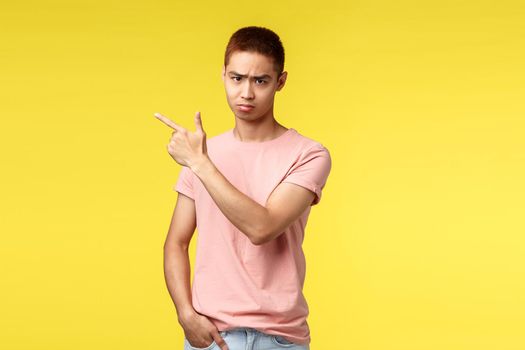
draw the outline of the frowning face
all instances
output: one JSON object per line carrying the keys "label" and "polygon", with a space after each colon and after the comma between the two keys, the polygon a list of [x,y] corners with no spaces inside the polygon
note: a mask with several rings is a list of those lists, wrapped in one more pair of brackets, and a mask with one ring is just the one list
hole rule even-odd
{"label": "frowning face", "polygon": [[261,118],[273,117],[273,109],[275,93],[283,88],[286,80],[287,72],[283,72],[278,80],[277,73],[274,69],[273,59],[255,52],[237,51],[231,55],[227,66],[223,67],[222,74],[228,103],[237,118],[245,120],[255,120]]}

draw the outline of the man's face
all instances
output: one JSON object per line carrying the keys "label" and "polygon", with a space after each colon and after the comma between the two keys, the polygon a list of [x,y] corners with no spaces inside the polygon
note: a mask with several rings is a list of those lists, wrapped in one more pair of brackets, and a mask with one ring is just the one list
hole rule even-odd
{"label": "man's face", "polygon": [[[269,113],[273,115],[273,105],[275,93],[283,87],[286,80],[287,72],[283,72],[278,80],[277,73],[274,69],[273,60],[266,56],[254,52],[236,51],[230,57],[228,66],[223,66],[222,75],[228,102],[231,109],[237,117],[246,120],[255,120],[262,116],[266,117]],[[253,108],[242,108],[239,104],[244,104],[254,106]]]}

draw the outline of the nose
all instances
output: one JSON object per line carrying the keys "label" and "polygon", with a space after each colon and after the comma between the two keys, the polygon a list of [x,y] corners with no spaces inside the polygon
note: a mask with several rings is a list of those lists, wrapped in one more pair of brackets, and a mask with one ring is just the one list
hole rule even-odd
{"label": "nose", "polygon": [[254,97],[252,86],[251,82],[247,80],[243,85],[241,93],[241,97],[244,99],[253,99]]}

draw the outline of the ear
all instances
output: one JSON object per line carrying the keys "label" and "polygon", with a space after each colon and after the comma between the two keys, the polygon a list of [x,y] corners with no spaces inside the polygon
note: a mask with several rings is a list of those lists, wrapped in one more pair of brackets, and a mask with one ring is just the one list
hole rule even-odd
{"label": "ear", "polygon": [[276,90],[279,91],[284,87],[287,77],[287,72],[285,71],[284,70],[278,80],[278,86]]}
{"label": "ear", "polygon": [[225,80],[225,67],[223,64],[221,77],[224,83]]}

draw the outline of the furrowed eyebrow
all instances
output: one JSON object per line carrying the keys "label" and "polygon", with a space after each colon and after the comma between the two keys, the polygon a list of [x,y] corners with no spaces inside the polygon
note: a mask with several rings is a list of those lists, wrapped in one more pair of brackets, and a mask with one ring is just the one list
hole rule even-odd
{"label": "furrowed eyebrow", "polygon": [[[271,80],[271,76],[267,74],[263,74],[265,75],[257,76],[252,76],[252,77],[257,79],[270,78]],[[242,77],[246,77],[249,75],[244,75],[236,72],[234,71],[230,71],[229,74],[232,75],[232,74],[238,76]]]}

